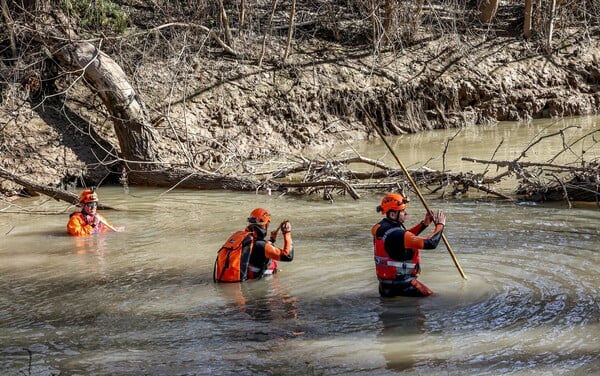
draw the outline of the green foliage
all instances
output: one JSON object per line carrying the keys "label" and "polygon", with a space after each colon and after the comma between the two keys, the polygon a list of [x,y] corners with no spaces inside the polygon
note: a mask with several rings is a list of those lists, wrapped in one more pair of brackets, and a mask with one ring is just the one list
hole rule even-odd
{"label": "green foliage", "polygon": [[128,15],[116,4],[109,0],[62,0],[62,8],[70,15],[79,19],[79,25],[83,28],[100,31],[112,31],[119,34],[124,33],[131,23]]}

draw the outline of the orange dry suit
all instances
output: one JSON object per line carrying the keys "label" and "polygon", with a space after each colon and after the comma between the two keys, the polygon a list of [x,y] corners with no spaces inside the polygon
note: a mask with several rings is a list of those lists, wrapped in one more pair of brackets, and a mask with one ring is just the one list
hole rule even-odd
{"label": "orange dry suit", "polygon": [[409,296],[428,296],[433,292],[416,280],[417,276],[420,272],[420,249],[435,249],[441,240],[444,224],[437,224],[434,233],[426,239],[418,236],[427,226],[422,222],[407,230],[402,223],[393,221],[385,217],[371,229],[374,242],[374,257],[377,277],[380,283],[379,290],[382,296],[404,295]]}
{"label": "orange dry suit", "polygon": [[249,263],[248,272],[248,279],[257,279],[267,274],[274,274],[277,270],[277,261],[290,262],[293,260],[294,252],[293,244],[290,232],[283,233],[284,243],[283,248],[279,248],[274,245],[275,239],[271,238],[268,242],[265,238],[268,230],[254,224],[250,224],[245,230],[253,233],[254,241]]}
{"label": "orange dry suit", "polygon": [[108,223],[104,217],[98,214],[100,221],[95,227],[94,224],[94,220],[93,216],[84,214],[83,212],[75,212],[70,215],[69,221],[67,225],[67,231],[69,235],[78,236],[85,236],[93,234],[106,232],[111,231],[109,227],[104,224]]}

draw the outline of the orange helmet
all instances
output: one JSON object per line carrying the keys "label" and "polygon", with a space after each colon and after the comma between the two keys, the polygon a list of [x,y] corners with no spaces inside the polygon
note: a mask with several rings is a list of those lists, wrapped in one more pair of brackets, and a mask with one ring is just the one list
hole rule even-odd
{"label": "orange helmet", "polygon": [[270,222],[271,218],[271,217],[270,213],[266,210],[262,208],[256,208],[251,212],[249,217],[248,218],[248,222],[252,224],[265,225]]}
{"label": "orange helmet", "polygon": [[85,189],[81,194],[79,199],[81,203],[85,204],[93,202],[99,202],[98,197],[94,190],[95,189]]}
{"label": "orange helmet", "polygon": [[382,200],[381,205],[377,206],[377,211],[385,215],[389,210],[397,211],[404,210],[408,204],[408,200],[404,198],[401,194],[395,193],[387,193]]}

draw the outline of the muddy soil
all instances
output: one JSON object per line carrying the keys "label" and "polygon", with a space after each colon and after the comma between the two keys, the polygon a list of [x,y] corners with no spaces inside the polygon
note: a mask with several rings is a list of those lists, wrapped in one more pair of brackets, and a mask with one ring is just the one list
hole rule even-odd
{"label": "muddy soil", "polygon": [[[367,138],[375,136],[364,115],[372,115],[387,135],[494,123],[499,121],[594,114],[600,109],[600,30],[588,30],[585,35],[575,30],[560,30],[555,38],[555,48],[551,54],[518,36],[487,34],[466,37],[453,35],[430,38],[400,50],[372,51],[314,40],[298,41],[285,64],[273,59],[266,60],[225,58],[220,54],[201,55],[179,60],[176,56],[136,59],[132,53],[111,54],[124,68],[147,107],[148,112],[161,136],[162,160],[175,166],[186,166],[224,173],[245,174],[256,172],[259,161],[300,153],[304,149],[333,144],[342,140]],[[0,168],[56,188],[85,184],[119,184],[118,141],[101,101],[82,82],[65,79],[55,82],[61,95],[46,98],[40,93],[25,94],[21,85],[10,85],[4,90],[0,116]],[[0,180],[0,192],[5,198],[19,194],[21,187],[7,180]],[[268,56],[281,56],[284,46],[270,46]],[[236,47],[241,50],[259,48],[256,40]]]}

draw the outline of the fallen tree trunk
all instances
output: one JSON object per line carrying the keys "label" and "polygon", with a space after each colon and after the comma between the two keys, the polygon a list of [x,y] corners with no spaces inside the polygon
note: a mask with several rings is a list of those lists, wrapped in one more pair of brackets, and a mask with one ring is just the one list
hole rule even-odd
{"label": "fallen tree trunk", "polygon": [[[259,185],[258,181],[248,178],[243,178],[210,174],[199,173],[192,171],[161,171],[140,175],[149,179],[142,182],[150,186],[166,186],[172,189],[176,188],[199,189],[228,189],[236,191],[255,191]],[[0,167],[0,177],[11,181],[22,186],[26,194],[33,196],[40,194],[75,205],[79,205],[79,197],[75,194],[68,191],[39,184],[29,179],[19,176]],[[99,209],[113,209],[112,207],[99,203]],[[165,181],[177,181],[176,185],[165,185]]]}
{"label": "fallen tree trunk", "polygon": [[[0,168],[0,177],[14,182],[24,187],[26,193],[31,196],[35,196],[41,194],[45,195],[56,200],[60,200],[73,205],[79,206],[79,196],[71,192],[56,188],[41,185],[31,180],[14,174],[1,167]],[[98,209],[109,209],[114,210],[114,208],[110,206],[98,203]]]}
{"label": "fallen tree trunk", "polygon": [[138,174],[136,178],[136,183],[141,185],[161,187],[192,189],[200,189],[204,190],[217,189],[227,189],[237,191],[255,191],[260,185],[260,181],[247,177],[238,177],[232,176],[198,172],[199,171],[177,169],[179,170],[169,170],[153,171],[150,173]]}
{"label": "fallen tree trunk", "polygon": [[0,177],[14,182],[24,187],[26,193],[32,196],[36,196],[40,193],[55,199],[64,201],[71,204],[76,205],[79,203],[79,199],[77,195],[60,189],[44,186],[37,183],[29,179],[18,176],[1,167],[0,168]]}

